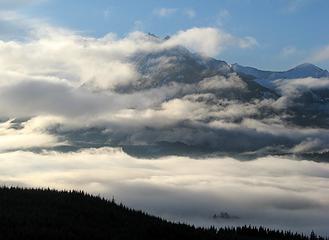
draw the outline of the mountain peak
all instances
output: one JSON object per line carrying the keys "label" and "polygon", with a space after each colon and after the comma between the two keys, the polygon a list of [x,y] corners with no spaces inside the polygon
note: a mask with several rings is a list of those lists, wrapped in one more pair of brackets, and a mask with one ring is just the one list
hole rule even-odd
{"label": "mountain peak", "polygon": [[313,64],[309,63],[303,63],[293,68],[294,69],[307,69],[311,70],[324,71],[324,70],[320,68]]}
{"label": "mountain peak", "polygon": [[321,69],[321,68],[310,63],[303,63],[287,71],[284,78],[295,78],[312,77],[316,78],[327,77],[329,76],[329,74],[327,70]]}

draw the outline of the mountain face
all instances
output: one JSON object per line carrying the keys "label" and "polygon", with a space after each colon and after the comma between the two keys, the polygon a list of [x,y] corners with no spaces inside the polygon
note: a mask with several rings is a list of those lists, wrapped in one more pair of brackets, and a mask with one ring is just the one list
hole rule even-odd
{"label": "mountain face", "polygon": [[131,63],[135,65],[138,72],[140,73],[141,77],[134,86],[138,89],[129,89],[132,90],[139,90],[147,88],[157,87],[171,82],[186,83],[196,83],[202,80],[203,76],[210,75],[220,74],[225,75],[233,71],[225,61],[218,61],[214,59],[202,57],[203,56],[191,52],[183,47],[179,46],[154,52],[140,52],[136,54],[130,59]]}
{"label": "mountain face", "polygon": [[275,93],[252,80],[252,78],[246,76],[242,77],[227,63],[223,61],[193,53],[183,47],[180,46],[149,53],[140,52],[130,59],[131,63],[136,66],[141,78],[134,82],[126,85],[117,86],[116,91],[122,93],[129,93],[157,88],[174,84],[178,85],[184,89],[184,93],[180,92],[181,95],[196,93],[211,93],[222,99],[232,99],[248,101],[255,98],[262,99],[270,97],[276,98]]}

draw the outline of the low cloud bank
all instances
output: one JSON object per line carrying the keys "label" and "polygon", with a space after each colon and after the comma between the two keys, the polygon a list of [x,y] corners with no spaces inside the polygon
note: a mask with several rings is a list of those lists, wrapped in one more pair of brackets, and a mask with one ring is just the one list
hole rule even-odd
{"label": "low cloud bank", "polygon": [[[323,234],[329,234],[327,227],[329,206],[329,164],[306,161],[296,161],[283,158],[273,157],[261,158],[250,162],[241,162],[231,158],[216,158],[196,159],[185,157],[166,157],[155,160],[140,159],[134,158],[126,154],[119,149],[109,148],[89,149],[72,153],[44,152],[38,154],[25,151],[18,151],[0,154],[0,167],[1,175],[0,180],[2,184],[41,187],[53,187],[59,189],[81,189],[110,198],[114,196],[118,201],[122,201],[129,206],[140,209],[174,220],[179,220],[200,225],[213,225],[217,226],[251,224],[288,229],[309,233],[312,229]],[[231,215],[240,218],[224,219],[213,219],[212,215],[227,212]]]}

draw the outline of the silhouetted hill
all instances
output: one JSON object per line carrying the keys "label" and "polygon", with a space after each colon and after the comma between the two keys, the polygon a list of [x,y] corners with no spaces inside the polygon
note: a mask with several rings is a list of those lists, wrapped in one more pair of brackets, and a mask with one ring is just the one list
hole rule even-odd
{"label": "silhouetted hill", "polygon": [[200,239],[204,240],[211,239],[240,240],[259,239],[294,240],[323,239],[315,236],[314,234],[309,237],[289,232],[277,231],[270,230],[263,228],[248,227],[215,229],[198,228],[184,224],[176,224],[163,220],[159,218],[150,216],[140,211],[132,210],[120,204],[80,192],[74,191],[67,192],[63,191],[32,189],[23,189],[2,187],[0,190],[0,239],[103,239],[177,239],[181,240],[186,239]]}

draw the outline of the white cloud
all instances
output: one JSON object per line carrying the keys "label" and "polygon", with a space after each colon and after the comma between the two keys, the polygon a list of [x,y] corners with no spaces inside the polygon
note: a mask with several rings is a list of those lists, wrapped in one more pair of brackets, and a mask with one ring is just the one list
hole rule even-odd
{"label": "white cloud", "polygon": [[308,138],[302,142],[294,147],[292,150],[293,152],[297,153],[301,153],[318,151],[322,152],[329,151],[329,148],[326,143],[317,138]]}
{"label": "white cloud", "polygon": [[213,28],[193,28],[188,30],[179,32],[170,38],[165,44],[170,46],[177,45],[182,45],[187,47],[195,51],[200,52],[209,56],[213,56],[218,54],[231,39],[231,35],[221,32],[217,29]]}
{"label": "white cloud", "polygon": [[316,78],[308,77],[306,78],[293,79],[285,80],[277,80],[276,79],[275,84],[284,96],[289,97],[297,97],[302,93],[306,91],[308,91],[312,89],[316,90],[319,89],[329,88],[329,79],[327,78]]}
{"label": "white cloud", "polygon": [[221,76],[216,76],[204,79],[200,82],[199,83],[200,88],[206,90],[211,90],[230,89],[245,89],[246,87],[246,83],[241,80],[240,77],[235,74],[231,74],[227,77]]}
{"label": "white cloud", "polygon": [[[135,68],[130,62],[130,57],[140,51],[156,51],[180,45],[184,46],[193,51],[212,56],[216,56],[221,51],[229,47],[238,47],[243,48],[250,47],[255,44],[255,40],[251,38],[240,38],[214,28],[194,28],[176,33],[167,41],[153,38],[141,32],[133,32],[122,38],[117,38],[115,34],[110,33],[102,38],[95,38],[82,36],[72,31],[52,26],[45,22],[34,19],[28,19],[14,13],[5,13],[0,20],[15,24],[20,37],[22,36],[20,29],[25,31],[23,41],[17,41],[17,31],[8,33],[8,40],[0,41],[0,75],[5,75],[11,78],[32,79],[51,79],[55,81],[64,82],[76,87],[83,85],[93,86],[94,89],[112,89],[119,85],[124,85],[134,81],[140,77]],[[9,83],[3,77],[0,85]]]}
{"label": "white cloud", "polygon": [[140,110],[132,109],[124,109],[119,111],[112,115],[110,119],[114,122],[120,125],[127,127],[141,127],[145,126],[150,127],[160,127],[171,126],[176,124],[180,121],[188,119],[191,121],[196,121],[201,120],[209,116],[210,112],[206,105],[202,103],[193,102],[186,99],[174,99],[167,102],[162,103],[157,109],[144,109]]}
{"label": "white cloud", "polygon": [[181,31],[174,35],[167,41],[164,44],[165,46],[182,45],[194,51],[202,53],[209,56],[215,56],[219,54],[222,50],[230,46],[236,46],[242,48],[248,48],[257,45],[257,41],[251,37],[239,38],[218,29],[208,27],[210,28],[195,28],[189,29],[185,31]]}
{"label": "white cloud", "polygon": [[47,133],[45,127],[49,127],[53,122],[59,123],[59,118],[43,117],[37,117],[26,122],[22,124],[21,128],[15,128],[15,125],[12,120],[0,123],[0,152],[4,152],[10,150],[18,149],[41,148],[53,147],[55,146],[68,144],[64,142],[60,142],[60,140],[55,136]]}
{"label": "white cloud", "polygon": [[175,8],[158,8],[160,9],[155,9],[153,12],[153,14],[158,16],[161,17],[166,17],[171,15],[177,12],[177,9]]}
{"label": "white cloud", "polygon": [[42,36],[34,40],[25,43],[13,42],[0,42],[0,51],[2,55],[0,59],[1,65],[0,70],[3,72],[19,74],[32,77],[57,78],[62,78],[67,79],[70,83],[80,85],[85,83],[94,84],[103,89],[112,88],[118,84],[123,84],[136,79],[138,75],[133,66],[128,63],[127,56],[138,48],[136,44],[129,40],[115,41],[110,35],[102,39],[87,38],[67,32],[63,32],[49,28],[46,28],[41,31],[38,30],[37,34]]}
{"label": "white cloud", "polygon": [[[122,38],[118,38],[115,34],[109,34],[101,38],[87,37],[69,30],[54,27],[42,22],[38,25],[34,19],[30,24],[27,20],[29,38],[23,41],[0,41],[0,116],[7,118],[33,118],[46,115],[56,116],[62,119],[61,126],[89,127],[93,126],[105,128],[109,133],[108,140],[127,143],[124,141],[148,143],[152,140],[175,142],[179,141],[198,146],[210,142],[216,150],[224,145],[231,149],[235,147],[243,146],[243,150],[268,145],[275,146],[284,142],[290,144],[287,149],[299,144],[308,137],[313,138],[317,133],[321,142],[325,143],[329,141],[318,131],[303,131],[286,125],[283,121],[276,125],[265,120],[253,121],[247,119],[261,116],[259,112],[270,112],[278,105],[282,106],[283,101],[253,102],[246,104],[237,101],[224,100],[215,95],[220,91],[227,96],[235,91],[239,91],[237,95],[246,93],[246,83],[233,74],[223,77],[218,76],[204,79],[199,83],[186,84],[182,83],[170,84],[139,92],[122,94],[112,91],[117,87],[138,83],[141,77],[134,64],[129,60],[138,52],[153,53],[181,45],[194,51],[213,56],[230,47],[248,47],[256,44],[251,38],[240,38],[215,28],[194,28],[178,32],[165,41],[140,32],[133,32]],[[299,79],[279,84],[288,96],[295,88],[309,87],[316,88],[328,86],[326,79]],[[230,145],[228,140],[222,140],[238,134],[255,139],[254,146],[244,145]],[[172,58],[162,57],[155,59],[155,66],[171,67]],[[165,127],[188,124],[188,125],[176,130],[174,135]],[[13,16],[14,21],[23,22],[24,18]],[[156,71],[150,64],[149,70]],[[148,132],[150,127],[157,128]]]}

